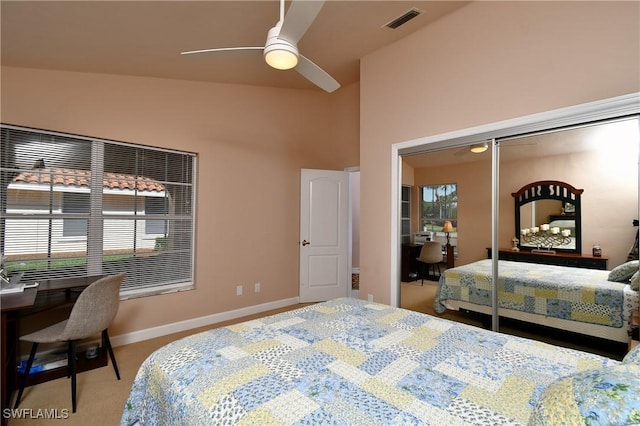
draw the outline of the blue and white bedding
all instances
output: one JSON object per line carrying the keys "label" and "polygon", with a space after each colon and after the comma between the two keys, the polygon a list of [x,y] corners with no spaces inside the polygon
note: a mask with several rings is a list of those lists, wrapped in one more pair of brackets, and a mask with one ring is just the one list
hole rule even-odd
{"label": "blue and white bedding", "polygon": [[355,299],[342,298],[263,318],[204,332],[173,342],[153,353],[141,366],[133,384],[121,421],[122,425],[223,425],[234,424],[257,425],[310,425],[327,424],[354,425],[413,424],[436,425],[512,425],[527,424],[543,390],[557,379],[590,369],[617,367],[620,362],[599,356],[497,333],[407,310]]}
{"label": "blue and white bedding", "polygon": [[[627,326],[632,309],[638,307],[638,292],[631,289],[628,283],[624,283],[608,281],[609,271],[518,262],[500,260],[498,266],[498,297],[499,307],[543,316],[606,326],[616,328]],[[436,312],[440,313],[445,312],[448,300],[456,300],[487,306],[492,306],[492,259],[486,259],[446,270],[441,277],[434,305]]]}

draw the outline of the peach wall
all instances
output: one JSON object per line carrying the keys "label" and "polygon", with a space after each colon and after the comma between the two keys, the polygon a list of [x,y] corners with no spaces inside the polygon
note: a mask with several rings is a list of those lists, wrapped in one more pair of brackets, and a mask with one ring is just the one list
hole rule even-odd
{"label": "peach wall", "polygon": [[[346,87],[332,95],[314,91],[277,89],[147,78],[78,73],[2,67],[1,121],[5,123],[189,151],[198,153],[196,264],[196,290],[123,301],[111,332],[115,335],[298,296],[299,177],[301,168],[341,169],[358,165],[358,85]],[[236,296],[236,285],[244,285],[244,296]],[[253,293],[254,282],[261,282],[261,293]]]}
{"label": "peach wall", "polygon": [[[582,240],[582,253],[591,254],[593,244],[598,243],[602,246],[603,254],[609,258],[608,264],[609,270],[625,261],[627,255],[635,240],[636,228],[632,226],[632,221],[638,216],[638,169],[637,152],[615,152],[615,150],[604,149],[566,156],[547,158],[532,165],[530,161],[523,160],[500,164],[500,232],[499,239],[501,247],[510,247],[509,243],[515,231],[514,208],[514,201],[511,194],[530,182],[546,179],[563,181],[585,191],[581,196]],[[608,148],[606,139],[602,144]]]}
{"label": "peach wall", "polygon": [[390,302],[390,290],[391,144],[466,128],[640,91],[639,2],[537,2],[473,2],[450,15],[390,46],[361,59],[360,105],[361,125],[360,150],[361,172],[361,295],[372,294],[375,301]]}
{"label": "peach wall", "polygon": [[[508,249],[515,232],[514,199],[511,194],[527,184],[542,180],[561,180],[585,191],[582,196],[582,253],[590,254],[593,243],[599,243],[603,249],[603,255],[608,257],[610,269],[624,262],[635,239],[636,228],[631,225],[638,213],[638,181],[637,146],[634,150],[627,144],[617,144],[612,140],[602,139],[602,149],[575,154],[540,158],[531,158],[500,162],[499,209],[499,246]],[[415,187],[453,182],[458,184],[458,252],[457,265],[463,264],[486,258],[486,248],[491,246],[491,159],[484,161],[479,161],[436,167],[415,168]],[[417,227],[419,215],[417,207],[412,218]]]}

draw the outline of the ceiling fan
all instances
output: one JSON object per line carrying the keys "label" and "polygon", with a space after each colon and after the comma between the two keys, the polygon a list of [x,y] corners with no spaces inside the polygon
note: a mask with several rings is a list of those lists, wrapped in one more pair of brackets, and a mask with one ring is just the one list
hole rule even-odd
{"label": "ceiling fan", "polygon": [[[481,154],[488,150],[490,144],[487,140],[482,142],[476,143],[463,147],[454,153],[454,156],[460,156],[470,154]],[[508,145],[501,145],[501,147],[520,147],[528,145],[534,145],[538,144],[534,141],[525,140],[511,140]]]}
{"label": "ceiling fan", "polygon": [[486,141],[477,143],[461,148],[452,155],[456,156],[460,156],[465,155],[471,153],[480,154],[488,150],[490,144]]}
{"label": "ceiling fan", "polygon": [[216,48],[181,52],[182,55],[217,52],[224,52],[246,50],[263,51],[263,55],[267,64],[276,69],[287,70],[293,68],[307,79],[322,89],[330,93],[338,89],[341,85],[321,68],[310,60],[298,52],[297,43],[302,37],[315,19],[320,10],[324,6],[324,1],[293,0],[285,16],[285,7],[284,0],[280,0],[280,19],[273,28],[269,29],[265,45],[256,47],[236,47]]}

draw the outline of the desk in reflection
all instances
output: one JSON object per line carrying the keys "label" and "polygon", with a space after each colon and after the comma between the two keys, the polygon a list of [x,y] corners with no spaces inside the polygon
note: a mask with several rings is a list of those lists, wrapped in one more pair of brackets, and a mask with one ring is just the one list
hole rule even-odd
{"label": "desk in reflection", "polygon": [[[401,282],[410,282],[419,279],[420,275],[420,266],[417,260],[416,260],[419,255],[422,248],[422,244],[403,244],[401,250]],[[445,264],[447,269],[454,267],[455,259],[455,253],[454,246],[447,244],[443,246],[443,264]]]}

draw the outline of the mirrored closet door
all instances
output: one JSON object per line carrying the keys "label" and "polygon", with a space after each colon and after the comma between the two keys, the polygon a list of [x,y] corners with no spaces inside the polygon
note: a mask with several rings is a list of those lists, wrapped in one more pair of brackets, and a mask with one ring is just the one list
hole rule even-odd
{"label": "mirrored closet door", "polygon": [[[583,335],[625,343],[630,301],[624,293],[629,291],[632,276],[638,271],[638,170],[639,146],[638,93],[629,96],[550,113],[537,117],[492,125],[467,134],[462,131],[449,139],[444,135],[426,138],[424,144],[397,149],[401,159],[399,180],[411,194],[411,240],[402,242],[403,267],[408,259],[420,268],[418,246],[431,239],[455,238],[453,259],[425,285],[420,278],[431,276],[417,269],[408,282],[404,279],[400,292],[401,306],[510,333],[515,326],[527,331],[533,326],[543,325],[542,331],[567,330]],[[434,187],[444,187],[456,183],[454,232],[445,233],[442,209],[435,209]],[[415,302],[415,288],[432,285],[434,302]],[[543,282],[545,278],[551,283],[566,282],[565,288],[559,289]],[[531,288],[527,281],[542,283],[542,288]],[[449,286],[447,270],[456,276]],[[407,258],[407,245],[414,250]],[[563,271],[553,268],[572,268]]]}

